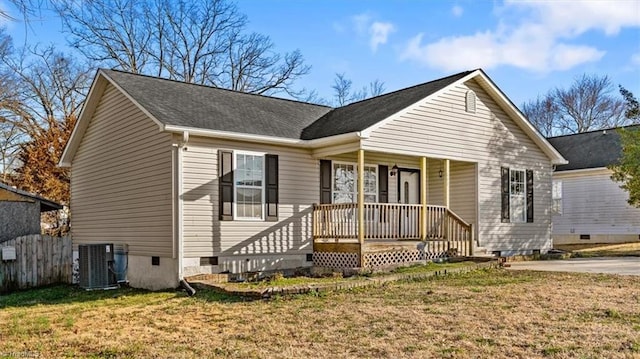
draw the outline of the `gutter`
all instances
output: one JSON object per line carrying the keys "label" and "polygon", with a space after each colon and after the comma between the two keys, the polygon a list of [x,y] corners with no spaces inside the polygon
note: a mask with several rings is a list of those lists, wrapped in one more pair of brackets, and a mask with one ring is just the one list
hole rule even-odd
{"label": "gutter", "polygon": [[189,127],[170,125],[164,125],[162,128],[163,131],[180,134],[186,132],[192,135],[197,136],[217,138],[253,142],[258,142],[268,144],[283,145],[295,147],[310,148],[314,148],[352,141],[368,137],[364,132],[358,131],[310,140],[294,139],[272,136],[258,135],[243,133],[225,131],[211,130]]}
{"label": "gutter", "polygon": [[184,280],[183,268],[184,248],[184,223],[183,188],[183,152],[186,150],[190,135],[188,131],[182,131],[182,137],[175,146],[176,148],[176,164],[175,168],[176,174],[176,192],[177,198],[173,199],[177,201],[176,211],[177,241],[178,282],[182,288],[184,288],[189,296],[193,296],[195,294],[195,290]]}

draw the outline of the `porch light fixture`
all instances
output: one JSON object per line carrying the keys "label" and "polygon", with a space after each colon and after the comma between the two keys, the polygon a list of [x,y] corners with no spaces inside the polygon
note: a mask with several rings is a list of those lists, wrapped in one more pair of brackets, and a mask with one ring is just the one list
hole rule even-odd
{"label": "porch light fixture", "polygon": [[440,178],[444,177],[443,176],[443,171],[441,168],[438,173]]}
{"label": "porch light fixture", "polygon": [[399,168],[398,168],[397,164],[394,164],[394,165],[391,170],[390,175],[391,176],[396,176],[397,173]]}

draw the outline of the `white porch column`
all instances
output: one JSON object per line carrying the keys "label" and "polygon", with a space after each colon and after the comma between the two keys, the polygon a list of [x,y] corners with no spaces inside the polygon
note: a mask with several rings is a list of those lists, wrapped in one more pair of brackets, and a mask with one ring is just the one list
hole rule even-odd
{"label": "white porch column", "polygon": [[359,252],[359,263],[360,267],[364,267],[364,245],[365,231],[364,196],[364,175],[365,169],[364,152],[363,148],[358,150],[357,187],[357,196],[358,218],[358,240],[360,245]]}
{"label": "white porch column", "polygon": [[443,188],[443,199],[444,205],[448,210],[450,206],[450,162],[449,158],[444,160],[443,169],[443,181],[444,179]]}
{"label": "white porch column", "polygon": [[361,246],[364,244],[364,230],[365,228],[364,223],[365,219],[364,212],[364,174],[365,170],[364,159],[364,150],[359,148],[358,152],[357,185],[357,190],[358,198],[357,196],[358,218],[358,239]]}
{"label": "white porch column", "polygon": [[420,219],[420,237],[422,241],[426,240],[427,236],[427,213],[428,209],[427,204],[427,180],[428,176],[427,167],[427,157],[422,156],[420,160],[420,197],[420,201],[422,208]]}

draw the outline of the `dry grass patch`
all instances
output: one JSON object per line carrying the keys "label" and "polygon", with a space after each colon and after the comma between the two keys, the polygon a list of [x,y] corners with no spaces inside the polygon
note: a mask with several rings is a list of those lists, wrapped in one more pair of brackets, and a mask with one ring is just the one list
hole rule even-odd
{"label": "dry grass patch", "polygon": [[578,244],[556,245],[555,248],[567,251],[573,252],[574,256],[591,257],[622,256],[640,256],[640,242],[636,242],[632,243],[612,244]]}
{"label": "dry grass patch", "polygon": [[441,278],[388,284],[382,287],[332,293],[317,297],[308,295],[269,301],[241,302],[234,298],[203,291],[190,299],[179,292],[152,293],[127,289],[108,292],[83,292],[65,287],[57,287],[0,297],[0,353],[37,352],[43,357],[162,357],[183,358],[206,357],[281,358],[303,357],[324,358],[386,357],[401,358],[473,358],[480,357],[503,358],[640,358],[640,277],[487,270]]}

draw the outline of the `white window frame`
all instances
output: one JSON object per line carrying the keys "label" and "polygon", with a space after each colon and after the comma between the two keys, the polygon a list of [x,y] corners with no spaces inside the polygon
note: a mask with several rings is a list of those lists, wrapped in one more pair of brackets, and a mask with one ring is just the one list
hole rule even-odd
{"label": "white window frame", "polygon": [[554,179],[556,180],[552,180],[552,214],[557,215],[563,215],[563,181],[558,179]]}
{"label": "white window frame", "polygon": [[[526,170],[514,168],[516,169],[509,168],[509,209],[510,221],[513,223],[527,223],[527,187]],[[514,208],[515,210],[514,202],[513,200],[516,195],[512,193],[512,173],[517,172],[522,173],[522,191],[520,192],[522,197],[523,213],[523,218],[516,218]]]}
{"label": "white window frame", "polygon": [[[233,168],[234,174],[233,193],[234,197],[233,206],[233,219],[241,221],[265,221],[265,202],[266,180],[265,176],[266,168],[265,157],[266,153],[262,152],[244,151],[233,151]],[[236,182],[237,180],[237,175],[238,155],[244,155],[262,157],[262,186],[248,186],[244,185],[238,186]],[[261,218],[253,217],[242,217],[238,215],[237,211],[238,199],[237,192],[238,188],[261,189]]]}
{"label": "white window frame", "polygon": [[[354,172],[354,191],[349,193],[353,195],[354,201],[350,203],[357,203],[358,187],[358,168],[357,163],[353,162],[339,161],[332,161],[331,172],[331,186],[332,190],[331,195],[331,199],[332,203],[336,203],[334,201],[336,191],[335,184],[335,165],[348,165],[353,166]],[[373,164],[365,163],[365,169],[371,168],[375,174],[376,179],[375,192],[365,192],[365,197],[373,195],[375,196],[374,202],[366,202],[369,203],[377,203],[379,198],[379,191],[378,164]]]}

